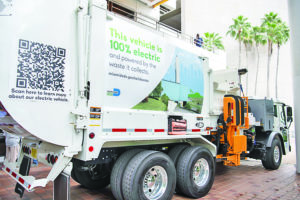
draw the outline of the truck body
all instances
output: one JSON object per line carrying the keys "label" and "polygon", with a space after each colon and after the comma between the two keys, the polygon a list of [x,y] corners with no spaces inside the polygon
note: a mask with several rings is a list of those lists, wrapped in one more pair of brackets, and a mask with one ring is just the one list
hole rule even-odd
{"label": "truck body", "polygon": [[[249,100],[238,96],[240,90],[238,69],[214,71],[209,68],[209,53],[195,46],[160,31],[158,25],[156,30],[108,11],[106,1],[72,1],[46,1],[20,0],[6,5],[0,14],[1,31],[0,46],[0,129],[21,136],[22,142],[20,157],[16,163],[4,163],[3,170],[18,182],[19,193],[22,197],[24,190],[31,191],[38,187],[44,187],[49,181],[53,181],[63,171],[71,174],[74,180],[89,188],[100,188],[111,184],[112,192],[117,199],[171,199],[176,186],[187,196],[198,198],[208,193],[214,181],[215,160],[222,161],[227,165],[237,166],[242,158],[251,157],[263,160],[264,167],[275,169],[281,160],[281,155],[286,153],[289,148],[288,123],[291,119],[291,108],[279,102],[274,104],[271,100]],[[47,177],[36,180],[29,172],[32,158],[52,167]],[[271,104],[273,113],[266,110],[273,122],[273,126],[266,130],[265,123],[259,118],[262,114],[253,108],[265,101]],[[276,152],[276,166],[270,165],[270,158]],[[252,113],[249,109],[250,102],[254,102]],[[16,166],[20,166],[20,170],[16,172]],[[189,174],[188,178],[183,174]]]}

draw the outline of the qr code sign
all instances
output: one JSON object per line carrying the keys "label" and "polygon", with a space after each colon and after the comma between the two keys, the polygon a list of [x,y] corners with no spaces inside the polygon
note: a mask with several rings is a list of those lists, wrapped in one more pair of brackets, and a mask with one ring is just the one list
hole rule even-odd
{"label": "qr code sign", "polygon": [[60,48],[45,44],[19,39],[18,60],[17,75],[16,88],[24,88],[46,90],[54,91],[59,92],[64,92],[65,70],[65,65],[66,49]]}

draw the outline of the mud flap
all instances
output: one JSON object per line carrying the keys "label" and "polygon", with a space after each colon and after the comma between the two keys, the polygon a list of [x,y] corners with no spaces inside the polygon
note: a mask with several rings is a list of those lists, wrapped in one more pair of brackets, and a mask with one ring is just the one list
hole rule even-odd
{"label": "mud flap", "polygon": [[[31,158],[30,158],[26,156],[24,156],[21,163],[20,167],[19,172],[20,175],[27,176],[29,174],[31,163]],[[24,193],[25,188],[21,185],[18,183],[17,183],[15,188],[15,192],[20,195],[20,197],[21,199]]]}
{"label": "mud flap", "polygon": [[70,200],[70,175],[67,174],[63,172],[54,180],[53,191],[53,199],[56,200]]}

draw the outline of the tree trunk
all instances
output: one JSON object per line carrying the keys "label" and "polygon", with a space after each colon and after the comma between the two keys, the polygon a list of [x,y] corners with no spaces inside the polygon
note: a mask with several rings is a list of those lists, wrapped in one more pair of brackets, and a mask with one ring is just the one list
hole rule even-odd
{"label": "tree trunk", "polygon": [[277,44],[278,49],[277,56],[277,60],[276,73],[275,88],[276,100],[278,97],[278,76],[279,62],[279,56],[280,46],[281,45]]}
{"label": "tree trunk", "polygon": [[[245,43],[246,58],[246,68],[247,70],[248,71],[248,53],[247,44]],[[247,72],[246,77],[246,96],[248,96],[248,76],[249,72],[248,72]]]}
{"label": "tree trunk", "polygon": [[272,42],[270,41],[268,41],[268,55],[267,70],[267,97],[270,97],[270,90],[269,86],[270,72],[270,64],[272,52]]}
{"label": "tree trunk", "polygon": [[256,71],[255,86],[255,92],[254,93],[256,97],[257,93],[257,82],[258,78],[259,64],[259,58],[260,60],[259,53],[259,47],[258,49],[259,45],[256,45],[257,53],[257,67]]}
{"label": "tree trunk", "polygon": [[239,58],[238,69],[242,68],[241,67],[241,37],[239,33]]}
{"label": "tree trunk", "polygon": [[[239,32],[239,62],[238,69],[242,68],[241,67],[241,37]],[[239,74],[239,86],[241,86],[241,77]],[[242,91],[240,89],[240,97],[242,95]]]}

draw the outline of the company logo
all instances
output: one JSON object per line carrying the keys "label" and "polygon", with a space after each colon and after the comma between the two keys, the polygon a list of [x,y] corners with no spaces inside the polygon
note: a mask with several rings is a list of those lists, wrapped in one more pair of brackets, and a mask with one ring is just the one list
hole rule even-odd
{"label": "company logo", "polygon": [[115,88],[111,91],[107,91],[107,96],[120,96],[120,89]]}
{"label": "company logo", "polygon": [[195,127],[202,128],[204,127],[204,123],[203,122],[199,122],[195,124],[197,126]]}

